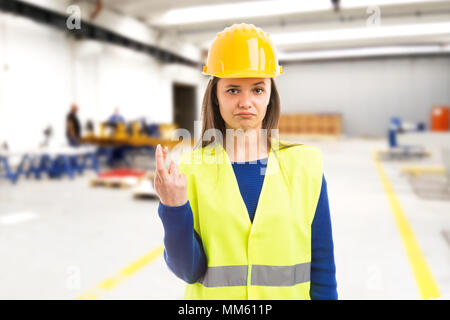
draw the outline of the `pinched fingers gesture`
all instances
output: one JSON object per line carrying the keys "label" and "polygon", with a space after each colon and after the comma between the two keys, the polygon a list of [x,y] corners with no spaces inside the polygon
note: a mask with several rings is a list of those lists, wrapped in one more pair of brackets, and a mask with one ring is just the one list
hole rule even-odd
{"label": "pinched fingers gesture", "polygon": [[184,205],[187,201],[187,182],[183,173],[179,173],[178,167],[172,159],[168,169],[165,167],[165,162],[168,152],[167,146],[163,149],[160,144],[158,144],[155,155],[156,161],[156,168],[154,182],[155,190],[159,197],[162,204],[169,206],[179,206]]}

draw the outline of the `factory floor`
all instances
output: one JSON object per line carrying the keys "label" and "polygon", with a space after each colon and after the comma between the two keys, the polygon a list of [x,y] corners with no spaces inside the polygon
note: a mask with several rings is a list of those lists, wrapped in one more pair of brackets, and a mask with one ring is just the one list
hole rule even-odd
{"label": "factory floor", "polygon": [[[163,231],[161,222],[157,214],[157,200],[134,199],[130,189],[93,188],[88,184],[95,174],[88,172],[74,179],[50,180],[20,179],[15,186],[4,179],[0,181],[0,299],[183,299],[184,283],[169,272],[162,255]],[[387,149],[385,139],[342,138],[338,140],[299,140],[319,147],[324,155],[324,171],[327,181],[332,220],[339,299],[418,299],[438,296],[442,299],[450,299],[450,200],[424,198],[416,194],[407,175],[401,173],[400,167],[405,164],[440,165],[440,150],[431,150],[431,156],[424,159],[380,161],[374,155],[373,150]]]}

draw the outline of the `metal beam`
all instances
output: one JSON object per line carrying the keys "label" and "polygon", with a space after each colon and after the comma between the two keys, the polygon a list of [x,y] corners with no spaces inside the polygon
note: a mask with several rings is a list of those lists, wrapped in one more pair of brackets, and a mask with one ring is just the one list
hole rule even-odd
{"label": "metal beam", "polygon": [[16,0],[0,0],[0,11],[6,12],[31,19],[37,22],[51,26],[72,36],[78,39],[84,38],[101,41],[125,47],[151,55],[162,63],[167,63],[176,62],[185,65],[197,68],[202,67],[198,61],[194,61],[160,48],[137,41],[101,27],[97,26],[86,21],[82,21],[80,29],[68,29],[66,23],[68,16],[25,2]]}

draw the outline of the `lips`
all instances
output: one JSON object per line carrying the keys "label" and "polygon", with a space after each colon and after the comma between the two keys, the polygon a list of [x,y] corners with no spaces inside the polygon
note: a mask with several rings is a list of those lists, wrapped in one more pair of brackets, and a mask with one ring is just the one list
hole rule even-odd
{"label": "lips", "polygon": [[239,113],[236,115],[241,116],[253,116],[256,114],[248,113]]}

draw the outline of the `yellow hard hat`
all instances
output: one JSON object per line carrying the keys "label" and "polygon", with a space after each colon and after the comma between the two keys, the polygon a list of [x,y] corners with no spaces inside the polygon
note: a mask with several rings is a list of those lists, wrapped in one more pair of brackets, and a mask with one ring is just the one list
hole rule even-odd
{"label": "yellow hard hat", "polygon": [[208,53],[207,65],[203,66],[203,70],[202,74],[215,76],[221,78],[272,78],[282,74],[282,67],[278,65],[278,60],[275,47],[269,37],[269,34],[251,24],[240,23],[242,24],[235,24],[230,27],[225,28],[222,32],[218,33],[211,46]]}

